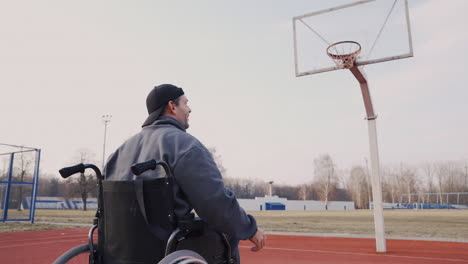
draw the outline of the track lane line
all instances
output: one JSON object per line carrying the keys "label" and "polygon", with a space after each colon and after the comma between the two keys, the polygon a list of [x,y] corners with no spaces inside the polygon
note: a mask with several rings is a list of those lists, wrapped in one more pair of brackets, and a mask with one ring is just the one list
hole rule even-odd
{"label": "track lane line", "polygon": [[43,237],[34,238],[19,240],[9,240],[1,241],[0,239],[0,244],[5,243],[9,243],[7,244],[18,242],[27,242],[37,240],[41,241],[45,239],[50,240],[50,239],[63,238],[81,237],[88,239],[86,234],[82,234],[80,235],[72,235],[64,236],[66,235],[60,236],[43,238]]}
{"label": "track lane line", "polygon": [[[334,251],[312,250],[300,249],[278,248],[269,247],[265,247],[262,249],[271,250],[292,251],[303,252],[318,253],[327,254],[348,255],[369,256],[383,257],[404,258],[416,259],[435,260],[439,260],[457,262],[461,262],[468,263],[468,260],[458,259],[435,258],[429,257],[406,256],[390,255],[371,254],[365,253],[342,252]],[[247,248],[252,248],[249,246],[240,246],[238,247]]]}
{"label": "track lane line", "polygon": [[40,245],[47,244],[51,244],[63,242],[68,242],[83,241],[83,243],[88,243],[87,238],[85,239],[76,239],[62,240],[46,241],[34,243],[24,244],[20,244],[5,246],[0,246],[0,249],[9,248],[20,247],[25,246]]}

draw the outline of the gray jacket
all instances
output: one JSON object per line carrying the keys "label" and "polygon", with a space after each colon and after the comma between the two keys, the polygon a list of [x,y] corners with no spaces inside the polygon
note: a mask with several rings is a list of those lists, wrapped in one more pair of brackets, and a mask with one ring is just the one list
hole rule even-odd
{"label": "gray jacket", "polygon": [[[216,165],[211,154],[202,143],[186,132],[182,124],[174,118],[163,116],[151,125],[144,127],[142,131],[130,138],[111,155],[106,165],[105,172],[105,179],[115,181],[136,179],[129,168],[135,163],[147,161],[151,159],[157,159],[165,161],[171,169],[175,178],[174,192],[175,200],[175,215],[179,220],[193,210],[209,225],[233,238],[244,240],[253,236],[257,230],[255,219],[251,215],[247,215],[244,210],[240,207],[234,194],[224,186],[221,174]],[[140,176],[147,179],[162,177],[164,173],[161,167],[159,170],[146,172]]]}

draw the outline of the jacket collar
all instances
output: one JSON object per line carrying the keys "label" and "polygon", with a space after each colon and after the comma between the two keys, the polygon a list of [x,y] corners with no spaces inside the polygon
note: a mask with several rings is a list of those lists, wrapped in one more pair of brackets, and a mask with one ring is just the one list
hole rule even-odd
{"label": "jacket collar", "polygon": [[185,132],[186,132],[186,130],[185,128],[179,121],[172,117],[166,116],[162,116],[153,123],[149,126],[162,125],[172,125],[181,130]]}

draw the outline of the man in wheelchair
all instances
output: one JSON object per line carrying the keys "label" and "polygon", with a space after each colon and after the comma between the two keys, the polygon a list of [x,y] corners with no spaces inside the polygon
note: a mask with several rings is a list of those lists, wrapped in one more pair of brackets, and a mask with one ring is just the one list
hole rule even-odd
{"label": "man in wheelchair", "polygon": [[[189,249],[199,253],[210,263],[240,263],[238,246],[239,240],[249,240],[254,244],[253,251],[258,251],[264,247],[266,238],[262,230],[257,227],[255,219],[240,207],[234,194],[224,186],[221,174],[216,165],[211,154],[203,144],[185,131],[189,126],[189,115],[192,111],[187,104],[188,100],[182,89],[170,84],[163,84],[153,88],[147,97],[146,102],[149,115],[145,121],[142,130],[122,144],[108,159],[104,173],[105,181],[112,184],[104,185],[104,213],[107,222],[103,231],[105,240],[104,256],[110,259],[115,259],[115,263],[134,263],[131,258],[140,258],[140,263],[144,263],[148,260],[154,261],[161,258],[160,247],[164,245],[172,231],[179,227],[185,235],[177,239],[177,249]],[[137,177],[128,169],[134,164],[152,159],[164,161],[169,167],[167,171],[162,168],[147,171]],[[151,182],[162,177],[170,178],[170,191]],[[123,181],[135,181],[135,190],[128,190],[118,184]],[[147,254],[149,258],[137,257],[131,255]],[[140,216],[139,220],[131,220],[136,214]],[[202,219],[195,218],[193,211]]]}

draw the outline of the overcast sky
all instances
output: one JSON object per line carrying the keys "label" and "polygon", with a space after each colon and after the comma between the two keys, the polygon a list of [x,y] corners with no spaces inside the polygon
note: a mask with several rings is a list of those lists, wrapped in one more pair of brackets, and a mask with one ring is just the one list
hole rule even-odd
{"label": "overcast sky", "polygon": [[[313,180],[313,160],[321,154],[329,153],[340,170],[361,164],[369,154],[367,126],[359,85],[347,70],[295,78],[292,32],[292,17],[330,7],[344,1],[312,1],[214,1],[1,1],[0,6],[0,142],[42,148],[41,171],[55,174],[60,167],[71,165],[79,149],[87,149],[95,154],[97,163],[101,164],[104,127],[101,116],[105,114],[113,115],[108,130],[106,155],[111,153],[125,140],[139,131],[146,116],[145,98],[155,84],[170,83],[183,87],[192,109],[189,132],[209,147],[215,147],[222,158],[228,176],[259,179],[292,184],[304,183]],[[366,70],[378,118],[378,132],[381,164],[403,163],[411,164],[447,160],[468,161],[467,75],[466,70],[468,33],[467,0],[410,0],[410,10],[415,56],[408,59],[367,66]]]}

